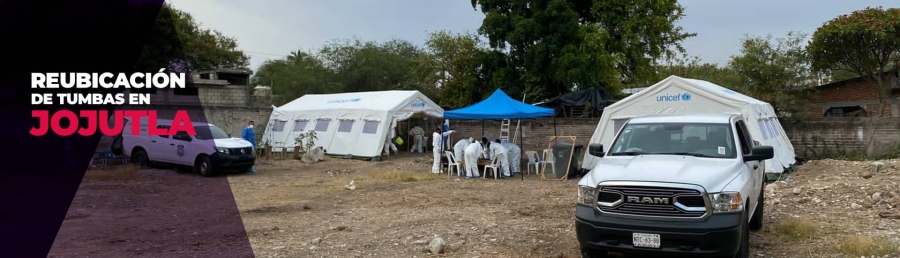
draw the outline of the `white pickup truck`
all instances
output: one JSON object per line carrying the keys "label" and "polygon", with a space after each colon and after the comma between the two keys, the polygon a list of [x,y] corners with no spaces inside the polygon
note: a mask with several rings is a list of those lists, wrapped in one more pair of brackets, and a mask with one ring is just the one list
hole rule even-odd
{"label": "white pickup truck", "polygon": [[630,119],[617,134],[606,154],[601,144],[589,145],[589,153],[602,159],[578,182],[578,196],[575,210],[576,234],[584,257],[607,257],[610,253],[637,253],[639,257],[655,257],[661,255],[674,255],[680,257],[749,257],[749,230],[761,229],[763,221],[765,177],[763,162],[775,156],[771,146],[758,146],[751,137],[743,120],[739,115],[715,114],[677,114],[644,116]]}

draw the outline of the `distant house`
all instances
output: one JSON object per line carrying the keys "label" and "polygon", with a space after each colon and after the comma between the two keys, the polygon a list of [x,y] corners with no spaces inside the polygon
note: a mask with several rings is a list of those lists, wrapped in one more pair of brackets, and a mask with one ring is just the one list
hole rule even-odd
{"label": "distant house", "polygon": [[[858,77],[816,86],[816,92],[811,95],[809,99],[813,106],[807,114],[813,117],[857,117],[877,116],[881,115],[878,109],[880,105],[878,93],[874,87],[870,86],[867,80],[862,77]],[[885,74],[885,79],[891,84],[891,92],[889,98],[900,99],[900,84],[898,84],[898,75],[893,74]],[[900,116],[900,111],[898,105],[890,105],[889,99],[889,106],[885,106],[885,116]]]}

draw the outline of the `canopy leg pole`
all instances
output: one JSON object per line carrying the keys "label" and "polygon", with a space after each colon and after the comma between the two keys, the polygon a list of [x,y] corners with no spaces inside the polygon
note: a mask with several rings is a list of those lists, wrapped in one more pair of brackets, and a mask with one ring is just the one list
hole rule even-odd
{"label": "canopy leg pole", "polygon": [[524,134],[518,131],[519,130],[521,130],[519,126],[517,126],[517,135],[521,134],[521,137],[519,137],[519,146],[520,150],[518,159],[516,162],[520,163],[519,168],[520,171],[517,171],[520,173],[522,181],[524,181],[524,173],[522,172],[520,167],[523,153],[522,152],[521,150],[524,149],[524,144],[523,146],[524,138]]}
{"label": "canopy leg pole", "polygon": [[556,125],[556,121],[555,117],[556,119],[555,115],[553,118],[554,130],[554,136],[557,136]]}
{"label": "canopy leg pole", "polygon": [[482,121],[482,137],[486,136],[485,135],[485,123],[483,119]]}

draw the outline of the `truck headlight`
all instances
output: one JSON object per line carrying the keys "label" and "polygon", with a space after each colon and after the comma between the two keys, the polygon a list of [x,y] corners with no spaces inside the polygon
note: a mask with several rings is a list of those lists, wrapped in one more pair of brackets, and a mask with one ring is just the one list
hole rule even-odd
{"label": "truck headlight", "polygon": [[596,187],[584,186],[579,185],[578,188],[577,204],[588,205],[593,205],[595,199],[596,193]]}
{"label": "truck headlight", "polygon": [[711,203],[712,209],[714,213],[723,213],[738,212],[742,211],[744,206],[742,197],[740,193],[736,192],[724,192],[720,193],[713,193],[709,194],[709,198]]}
{"label": "truck headlight", "polygon": [[227,148],[219,147],[216,148],[217,152],[224,154],[229,154],[229,152]]}

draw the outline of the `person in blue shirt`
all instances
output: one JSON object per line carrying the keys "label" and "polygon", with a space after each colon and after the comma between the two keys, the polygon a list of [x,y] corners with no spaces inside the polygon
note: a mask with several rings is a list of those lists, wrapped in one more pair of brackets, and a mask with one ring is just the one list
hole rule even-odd
{"label": "person in blue shirt", "polygon": [[[254,125],[254,121],[248,121],[248,126],[243,129],[242,134],[242,138],[245,140],[250,142],[254,148],[254,152],[257,147],[257,145],[255,136],[255,132],[253,129]],[[255,169],[251,167],[249,171],[247,171],[251,174],[252,174],[256,173]]]}

